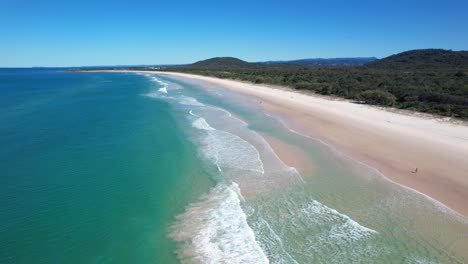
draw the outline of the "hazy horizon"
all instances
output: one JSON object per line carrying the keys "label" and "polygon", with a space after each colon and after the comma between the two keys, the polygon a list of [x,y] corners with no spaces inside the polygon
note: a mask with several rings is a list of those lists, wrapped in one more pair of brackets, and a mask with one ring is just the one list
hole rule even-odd
{"label": "hazy horizon", "polygon": [[[192,64],[198,61],[191,61],[193,62],[179,63],[166,63],[134,64],[112,64],[90,65],[69,65],[47,66],[43,66],[39,65],[33,66],[22,66],[14,67],[4,66],[0,66],[0,68],[61,68],[69,68],[74,67],[78,68],[91,67],[127,67],[150,66],[168,66],[183,65]],[[321,60],[344,59],[372,58],[381,59],[386,57],[366,56],[368,57],[360,56],[352,56],[350,57],[326,57],[328,58],[320,57],[306,57],[302,58],[282,59],[272,59],[261,61],[250,61],[244,60],[251,63],[276,62],[282,62],[301,60]],[[243,60],[242,58],[240,58],[233,56],[216,56],[214,57],[206,58],[201,60],[216,58],[231,57]],[[466,50],[451,50],[454,51],[468,51]],[[398,53],[387,55],[390,56],[400,53],[399,51]],[[400,52],[405,52],[404,50]]]}
{"label": "hazy horizon", "polygon": [[[42,66],[43,65],[27,66],[14,67],[4,66],[0,66],[0,68],[56,68],[79,67],[105,67],[110,66],[114,67],[139,66],[166,66],[181,65],[192,64],[198,61],[191,61],[193,62],[179,63],[173,63],[175,64],[167,63],[163,63],[141,64],[113,64],[91,65],[76,65]],[[252,63],[274,62],[278,61],[279,62],[284,61],[284,62],[288,61],[305,60],[321,60],[344,59],[350,59],[367,58],[371,58],[382,59],[374,56],[363,57],[361,56],[357,56],[353,57],[330,57],[326,58],[320,57],[313,57],[315,58],[309,57],[302,58],[282,59],[273,59],[261,61],[251,61],[243,60]],[[215,58],[224,58],[228,57],[235,58],[242,60],[244,59],[233,56],[216,56],[214,57],[206,58],[200,60],[205,60]]]}

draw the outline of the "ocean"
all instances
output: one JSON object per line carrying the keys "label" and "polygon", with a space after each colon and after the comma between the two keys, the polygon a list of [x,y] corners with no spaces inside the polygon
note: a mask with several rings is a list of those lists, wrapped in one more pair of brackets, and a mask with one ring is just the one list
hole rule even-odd
{"label": "ocean", "polygon": [[[0,199],[0,263],[463,263],[468,251],[468,221],[430,198],[391,182],[378,172],[337,152],[331,147],[318,140],[304,135],[289,126],[281,117],[267,112],[257,103],[259,99],[236,93],[204,82],[168,75],[143,73],[65,72],[60,69],[0,69]],[[283,142],[303,153],[311,169],[303,170],[289,166],[279,158],[269,143],[268,137]]]}

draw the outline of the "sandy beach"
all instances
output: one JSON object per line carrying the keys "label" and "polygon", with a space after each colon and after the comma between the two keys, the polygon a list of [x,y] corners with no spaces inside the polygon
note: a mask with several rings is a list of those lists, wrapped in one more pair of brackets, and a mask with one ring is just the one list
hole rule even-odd
{"label": "sandy beach", "polygon": [[[468,126],[440,118],[431,118],[425,115],[414,113],[400,113],[366,105],[357,104],[344,100],[329,99],[309,94],[304,94],[285,88],[273,87],[265,85],[256,85],[242,82],[188,74],[161,72],[160,73],[197,79],[258,98],[263,108],[271,113],[278,115],[289,128],[301,134],[318,139],[336,149],[338,152],[378,170],[390,180],[431,197],[463,215],[468,217]],[[271,142],[272,148],[278,148],[279,144]]]}

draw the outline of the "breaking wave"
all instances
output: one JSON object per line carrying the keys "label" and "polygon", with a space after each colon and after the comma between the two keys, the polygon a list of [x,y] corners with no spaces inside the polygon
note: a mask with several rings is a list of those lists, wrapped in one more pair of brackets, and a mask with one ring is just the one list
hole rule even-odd
{"label": "breaking wave", "polygon": [[193,203],[187,207],[185,212],[177,217],[177,221],[172,227],[171,237],[182,244],[177,253],[182,263],[256,263],[260,264],[269,262],[267,257],[257,242],[253,231],[249,226],[247,222],[247,218],[241,207],[240,191],[236,183],[232,183],[231,185],[219,184],[197,202]]}
{"label": "breaking wave", "polygon": [[219,171],[223,171],[225,169],[233,169],[254,171],[255,172],[264,173],[264,168],[258,150],[248,142],[238,136],[221,130],[217,130],[210,126],[204,118],[200,117],[192,122],[192,126],[198,129],[206,131],[206,136],[201,139],[201,149],[204,156],[215,163]]}

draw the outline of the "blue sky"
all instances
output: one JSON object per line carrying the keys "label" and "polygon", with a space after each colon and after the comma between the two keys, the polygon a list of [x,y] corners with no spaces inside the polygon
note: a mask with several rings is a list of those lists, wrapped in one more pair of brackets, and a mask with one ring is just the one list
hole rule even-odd
{"label": "blue sky", "polygon": [[437,48],[468,50],[468,0],[424,1],[377,1],[299,0],[277,1],[250,0],[220,1],[182,1],[178,0],[164,1],[97,1],[49,1],[0,0],[0,67],[108,65],[186,63],[217,56],[233,56],[249,61],[326,57],[356,57],[370,56],[383,57],[410,49]]}

